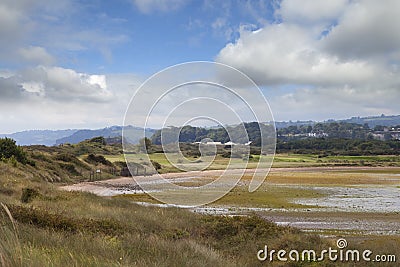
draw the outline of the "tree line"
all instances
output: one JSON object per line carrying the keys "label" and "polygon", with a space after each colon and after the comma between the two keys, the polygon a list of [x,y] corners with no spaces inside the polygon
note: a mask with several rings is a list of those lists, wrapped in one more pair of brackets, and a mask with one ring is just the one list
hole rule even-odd
{"label": "tree line", "polygon": [[338,138],[309,138],[307,139],[290,140],[288,141],[278,140],[276,149],[278,153],[286,153],[311,154],[338,155],[348,155],[352,156],[371,155],[400,155],[400,140],[386,140],[388,141],[374,140],[348,139]]}
{"label": "tree line", "polygon": [[[179,141],[179,142],[188,143],[199,142],[207,138],[211,139],[215,142],[225,143],[230,141],[243,144],[252,141],[252,145],[257,146],[261,146],[261,138],[271,138],[268,135],[273,133],[273,126],[265,124],[260,124],[256,122],[251,122],[249,123],[244,123],[234,126],[211,128],[195,127],[188,125],[181,127],[170,127],[158,130],[152,135],[151,140],[152,144],[160,145],[161,143],[166,144]],[[265,136],[261,137],[261,131],[267,135]]]}

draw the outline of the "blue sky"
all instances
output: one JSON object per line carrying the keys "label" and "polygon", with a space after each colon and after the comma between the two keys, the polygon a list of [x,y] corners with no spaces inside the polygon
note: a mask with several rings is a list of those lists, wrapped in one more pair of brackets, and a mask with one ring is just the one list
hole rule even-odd
{"label": "blue sky", "polygon": [[222,1],[200,0],[141,0],[91,1],[67,0],[51,1],[5,0],[0,3],[0,122],[0,132],[5,133],[28,129],[94,128],[122,124],[123,115],[130,98],[141,83],[151,75],[171,65],[196,60],[215,61],[230,65],[244,72],[258,84],[271,106],[275,120],[320,120],[358,116],[389,114],[399,114],[398,101],[400,94],[400,37],[398,33],[400,26],[400,1],[389,0],[383,5],[380,1],[362,0],[315,1],[309,0],[232,0]]}
{"label": "blue sky", "polygon": [[[219,50],[228,43],[234,41],[238,36],[238,30],[242,24],[256,29],[261,26],[258,20],[274,20],[271,3],[259,4],[250,4],[246,2],[182,1],[170,1],[176,4],[170,4],[166,1],[165,7],[158,7],[160,1],[142,1],[150,4],[135,4],[135,1],[118,0],[116,1],[91,1],[73,2],[73,15],[60,18],[59,25],[50,26],[54,30],[65,30],[65,24],[72,31],[90,32],[105,40],[76,40],[75,49],[62,48],[50,45],[46,42],[46,38],[39,38],[34,42],[40,46],[49,47],[49,52],[53,51],[60,58],[59,63],[64,67],[92,73],[118,73],[133,72],[148,75],[174,64],[195,60],[214,60]],[[259,5],[266,6],[262,11],[255,11]],[[38,20],[45,24],[49,23],[39,16]]]}

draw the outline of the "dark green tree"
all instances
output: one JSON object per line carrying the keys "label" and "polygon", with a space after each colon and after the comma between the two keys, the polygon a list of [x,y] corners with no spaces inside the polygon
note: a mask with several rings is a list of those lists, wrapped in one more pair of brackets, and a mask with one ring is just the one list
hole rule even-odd
{"label": "dark green tree", "polygon": [[150,150],[148,149],[150,149],[152,145],[152,141],[149,138],[145,137],[141,139],[140,139],[139,143],[141,151],[145,152]]}
{"label": "dark green tree", "polygon": [[5,137],[7,138],[0,138],[0,159],[9,159],[14,158],[19,162],[25,164],[27,163],[27,159],[26,154],[20,146],[17,146],[15,140]]}

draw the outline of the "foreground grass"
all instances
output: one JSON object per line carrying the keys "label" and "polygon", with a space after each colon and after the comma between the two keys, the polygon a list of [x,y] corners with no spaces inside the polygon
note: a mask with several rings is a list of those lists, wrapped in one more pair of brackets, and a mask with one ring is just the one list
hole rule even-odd
{"label": "foreground grass", "polygon": [[5,202],[16,223],[16,231],[4,208],[0,213],[0,260],[2,266],[255,266],[259,264],[255,253],[267,243],[277,248],[306,248],[307,246],[319,249],[328,243],[315,235],[304,234],[292,228],[278,226],[256,216],[244,217],[218,217],[194,214],[183,209],[171,208],[143,207],[133,204],[128,199],[116,198],[103,198],[87,193],[60,192],[49,190],[47,195],[34,199],[28,204],[22,204],[14,198],[1,196],[0,201]]}
{"label": "foreground grass", "polygon": [[[86,193],[52,192],[48,197],[54,201],[35,199],[29,204],[21,204],[17,200],[1,197],[1,201],[8,201],[8,208],[13,217],[8,216],[6,209],[2,208],[0,214],[0,266],[263,266],[267,262],[259,262],[256,257],[257,251],[267,245],[273,249],[298,250],[313,249],[317,251],[335,246],[336,238],[322,238],[316,235],[303,233],[293,228],[279,226],[255,216],[241,217],[214,216],[194,214],[183,209],[171,208],[143,207],[133,204],[128,199],[102,198]],[[400,238],[395,236],[389,237],[376,236],[372,237],[356,236],[347,238],[352,248],[369,249],[377,253],[397,253]],[[288,264],[291,266],[353,266],[352,263],[334,263],[330,262],[316,263],[306,261]],[[275,261],[269,266],[283,266],[279,262]],[[362,263],[357,266],[375,266],[372,264]],[[384,266],[397,266],[389,263]]]}

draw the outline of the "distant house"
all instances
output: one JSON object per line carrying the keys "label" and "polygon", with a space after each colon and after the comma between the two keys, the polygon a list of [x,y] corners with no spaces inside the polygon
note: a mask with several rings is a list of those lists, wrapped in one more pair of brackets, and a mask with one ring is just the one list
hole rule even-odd
{"label": "distant house", "polygon": [[220,146],[224,145],[226,147],[231,147],[235,145],[245,145],[247,146],[251,144],[253,142],[251,141],[247,142],[244,144],[239,143],[235,143],[231,141],[229,141],[225,143],[219,142],[195,142],[192,144],[199,144],[212,145],[216,145]]}
{"label": "distant house", "polygon": [[397,133],[392,134],[392,138],[396,140],[400,140],[400,132],[395,132]]}
{"label": "distant house", "polygon": [[224,145],[220,142],[207,142],[204,144],[209,145]]}
{"label": "distant house", "polygon": [[327,137],[330,135],[324,132],[312,132],[308,134],[308,137],[320,138]]}
{"label": "distant house", "polygon": [[394,129],[393,127],[391,131],[376,131],[371,134],[374,139],[385,141],[383,140],[400,140],[400,131],[396,130],[398,129],[392,130]]}
{"label": "distant house", "polygon": [[224,143],[225,146],[230,146],[237,145],[237,144],[231,141]]}

